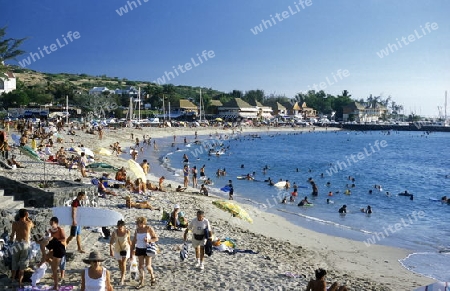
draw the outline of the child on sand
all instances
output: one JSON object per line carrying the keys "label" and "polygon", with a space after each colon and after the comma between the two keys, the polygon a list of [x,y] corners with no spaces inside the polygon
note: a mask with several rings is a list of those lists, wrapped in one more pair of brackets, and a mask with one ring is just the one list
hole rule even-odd
{"label": "child on sand", "polygon": [[306,291],[348,291],[348,289],[344,286],[338,286],[337,282],[333,283],[331,287],[327,290],[326,285],[325,277],[327,272],[323,269],[320,268],[316,270],[315,271],[316,280],[310,280],[310,281],[307,286]]}

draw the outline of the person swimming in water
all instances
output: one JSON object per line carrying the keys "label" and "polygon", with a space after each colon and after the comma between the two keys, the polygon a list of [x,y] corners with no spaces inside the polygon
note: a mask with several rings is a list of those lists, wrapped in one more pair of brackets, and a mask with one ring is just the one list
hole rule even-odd
{"label": "person swimming in water", "polygon": [[337,211],[341,214],[346,214],[347,212],[347,207],[348,206],[344,205]]}
{"label": "person swimming in water", "polygon": [[305,198],[299,202],[298,206],[304,206],[308,204],[312,204],[307,200],[307,196],[305,196]]}
{"label": "person swimming in water", "polygon": [[366,209],[364,208],[361,209],[361,212],[368,214],[372,214],[372,209],[370,205],[368,205]]}

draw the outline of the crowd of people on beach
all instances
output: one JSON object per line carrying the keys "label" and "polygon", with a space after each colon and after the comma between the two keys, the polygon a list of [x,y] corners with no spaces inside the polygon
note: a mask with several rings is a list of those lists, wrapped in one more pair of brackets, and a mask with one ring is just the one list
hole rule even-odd
{"label": "crowd of people on beach", "polygon": [[[151,264],[152,256],[148,251],[148,245],[157,242],[159,238],[155,231],[147,222],[146,217],[136,217],[136,230],[129,229],[124,221],[118,221],[116,229],[112,232],[110,240],[110,256],[117,260],[120,273],[119,285],[125,285],[126,267],[130,260],[137,259],[138,270],[140,279],[137,289],[144,288],[146,269],[150,279],[150,285],[154,286],[156,282],[156,277]],[[58,217],[52,217],[49,222],[50,227],[45,235],[41,236],[38,240],[41,247],[42,257],[40,264],[48,263],[51,268],[55,289],[65,277],[66,253],[67,246],[75,239],[78,252],[84,254],[86,250],[81,243],[82,229],[75,220],[77,209],[86,195],[81,191],[72,202],[73,220],[68,238],[59,223]],[[146,201],[133,202],[132,195],[148,193],[150,191],[165,191],[164,184],[165,177],[161,175],[157,185],[148,180],[145,182],[140,178],[132,180],[123,166],[116,172],[113,179],[106,173],[97,179],[98,192],[102,197],[117,196],[117,192],[110,188],[108,183],[118,183],[119,187],[124,187],[131,193],[126,198],[126,207],[134,207],[143,209],[160,210]],[[197,266],[200,270],[204,269],[205,246],[212,238],[211,227],[202,210],[197,212],[197,217],[189,221],[179,216],[180,208],[177,204],[169,217],[168,229],[176,230],[185,229],[182,240],[187,241],[189,231],[193,233],[192,243],[196,253]],[[100,263],[106,259],[97,251],[92,251],[84,261],[88,266],[80,273],[81,290],[112,290],[112,274]],[[208,185],[212,183],[211,179],[206,177],[206,168],[204,164],[198,171],[196,166],[189,168],[189,159],[186,155],[183,159],[186,164],[183,170],[184,178],[184,187],[178,186],[175,192],[184,192],[192,184],[192,188],[198,189],[201,194],[208,196]],[[68,154],[64,147],[60,147],[54,156],[54,161],[63,166],[78,168],[83,179],[88,177],[87,167],[89,163],[89,159],[84,152],[77,156]],[[25,241],[29,244],[29,236],[33,223],[28,217],[26,210],[22,209],[19,213],[20,223],[16,223],[16,231],[11,236],[11,240],[16,242]],[[145,145],[150,146],[152,142],[151,137],[144,135],[142,141],[131,133],[131,138],[135,143],[130,153],[131,159],[135,160]],[[23,270],[22,266],[26,264],[26,260],[18,254],[17,264],[13,268],[17,269],[19,287],[23,285],[20,275]],[[317,271],[315,283],[310,283],[307,290],[317,291],[325,275],[317,277]],[[100,141],[104,136],[104,132],[101,126],[96,128],[85,128],[89,134],[98,134]],[[226,186],[229,200],[234,200],[234,191],[233,182],[230,178]],[[113,154],[120,155],[123,151],[118,141],[111,145]],[[140,166],[146,175],[151,171],[149,161],[144,159]],[[291,196],[293,202],[298,194],[298,185],[294,182],[292,186],[294,190]],[[311,180],[312,195],[317,197],[318,191],[317,185]],[[226,168],[216,170],[217,176],[227,176]],[[49,139],[47,145],[53,146],[52,135],[44,138]],[[291,189],[291,184],[286,180],[285,190]],[[248,174],[248,180],[254,179],[255,174]],[[156,141],[153,139],[153,149],[157,150]],[[304,204],[311,204],[305,196]],[[23,139],[25,145],[31,141]],[[270,170],[267,165],[263,172]],[[339,288],[329,290],[347,290]],[[203,181],[199,186],[198,180]],[[70,128],[69,133],[75,130]],[[184,144],[188,143],[185,137]],[[13,278],[17,277],[14,273]]]}
{"label": "crowd of people on beach", "polygon": [[[109,255],[117,261],[120,277],[117,285],[124,287],[128,261],[137,263],[137,269],[129,271],[137,271],[139,280],[136,290],[146,287],[145,278],[146,270],[150,277],[150,286],[156,285],[156,275],[152,267],[152,258],[157,254],[157,248],[155,244],[159,239],[158,235],[153,227],[147,223],[147,217],[139,216],[136,220],[136,227],[133,233],[127,226],[124,220],[119,220],[115,228],[110,235],[109,246]],[[58,217],[52,217],[49,222],[49,227],[46,233],[33,236],[34,241],[39,244],[41,252],[41,260],[38,265],[38,269],[47,263],[50,265],[54,284],[53,289],[57,290],[64,279],[66,270],[66,250],[72,239],[76,238],[78,252],[82,254],[87,253],[81,243],[82,229],[77,220],[77,211],[86,196],[85,192],[79,192],[77,196],[72,202],[71,206],[72,212],[72,223],[69,237],[59,223]],[[188,234],[192,233],[191,243],[195,250],[196,266],[200,271],[204,269],[205,250],[212,241],[212,233],[211,226],[203,211],[198,209],[196,217],[188,221],[186,217],[181,216],[180,206],[176,204],[168,219],[167,230],[181,230],[185,229],[182,238],[185,243],[188,239]],[[34,226],[26,209],[20,209],[16,220],[12,224],[12,231],[9,239],[13,243],[12,250],[12,268],[11,279],[16,282],[19,288],[23,287],[23,281],[24,270],[29,266],[29,257],[31,233]],[[98,250],[92,250],[87,258],[83,260],[88,266],[80,272],[81,290],[113,290],[111,273],[100,263],[105,260]]]}

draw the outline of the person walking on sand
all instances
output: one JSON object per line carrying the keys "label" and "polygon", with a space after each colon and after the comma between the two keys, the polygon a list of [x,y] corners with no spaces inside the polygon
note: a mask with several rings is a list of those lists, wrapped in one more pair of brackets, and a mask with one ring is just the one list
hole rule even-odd
{"label": "person walking on sand", "polygon": [[18,213],[18,219],[12,223],[12,228],[10,237],[10,241],[14,242],[12,249],[12,266],[11,277],[14,282],[18,271],[18,280],[19,288],[22,288],[22,282],[24,271],[28,266],[29,260],[30,240],[30,236],[31,230],[34,226],[34,223],[29,219],[29,215],[27,209],[20,209]]}
{"label": "person walking on sand", "polygon": [[130,246],[131,248],[130,231],[126,227],[125,223],[122,219],[117,222],[117,228],[111,236],[110,243],[110,256],[115,258],[118,262],[121,275],[120,286],[124,285],[124,283],[126,272],[126,267],[128,258],[130,258]]}
{"label": "person walking on sand", "polygon": [[193,219],[189,223],[187,228],[184,233],[184,237],[183,238],[186,243],[187,237],[189,231],[191,231],[193,235],[192,240],[192,245],[195,250],[196,257],[197,261],[196,267],[200,268],[200,270],[204,270],[204,264],[203,262],[205,250],[205,245],[208,240],[212,240],[212,236],[211,227],[209,221],[205,217],[203,210],[197,210],[197,217]]}
{"label": "person walking on sand", "polygon": [[77,214],[77,210],[81,205],[81,201],[85,199],[85,195],[86,195],[84,191],[80,191],[82,192],[78,192],[77,197],[78,198],[74,199],[71,205],[72,213],[72,225],[70,231],[70,235],[67,239],[66,244],[66,246],[68,246],[71,240],[75,237],[77,242],[78,252],[83,253],[85,253],[81,245],[81,226],[77,225],[77,219],[76,221]]}
{"label": "person walking on sand", "polygon": [[99,140],[102,140],[103,138],[103,130],[102,126],[99,126],[98,128],[98,132]]}
{"label": "person walking on sand", "polygon": [[151,277],[151,282],[150,280],[152,286],[156,284],[156,280],[152,266],[151,257],[147,255],[146,249],[148,243],[154,243],[159,240],[157,235],[153,228],[147,224],[147,219],[144,217],[138,217],[136,221],[137,226],[132,243],[131,248],[131,253],[138,257],[138,268],[140,276],[140,280],[139,284],[135,289],[142,289],[145,285],[145,278],[144,263]]}
{"label": "person walking on sand", "polygon": [[[54,289],[58,291],[58,285],[59,281],[58,274],[58,266],[61,270],[62,280],[63,278],[63,268],[60,267],[62,260],[66,254],[66,236],[64,230],[59,225],[59,221],[57,217],[52,217],[50,220],[50,229],[48,229],[48,233],[50,234],[50,238],[41,241],[40,245],[42,256],[41,264],[47,261],[49,262],[51,267],[54,284]],[[45,255],[45,248],[46,248],[50,251]]]}
{"label": "person walking on sand", "polygon": [[82,151],[81,156],[79,161],[80,171],[82,175],[82,177],[87,177],[86,171],[87,159],[84,151],[83,153]]}
{"label": "person walking on sand", "polygon": [[84,264],[85,263],[90,265],[82,271],[81,276],[81,291],[113,291],[110,278],[110,272],[104,267],[101,264],[104,260],[98,251],[94,251],[90,253],[88,258],[83,260]]}

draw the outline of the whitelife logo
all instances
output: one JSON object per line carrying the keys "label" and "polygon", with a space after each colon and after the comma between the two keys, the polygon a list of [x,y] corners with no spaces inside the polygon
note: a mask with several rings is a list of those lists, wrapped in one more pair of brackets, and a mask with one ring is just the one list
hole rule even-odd
{"label": "whitelife logo", "polygon": [[41,59],[50,54],[67,45],[75,40],[79,39],[81,37],[80,32],[76,31],[72,33],[72,31],[70,31],[66,33],[66,35],[62,34],[62,41],[58,38],[56,39],[56,43],[53,43],[48,46],[47,45],[43,46],[43,48],[38,47],[38,52],[30,52],[29,56],[21,61],[19,61],[19,65],[23,68],[27,66],[31,65],[31,63]]}
{"label": "whitelife logo", "polygon": [[155,80],[153,80],[153,83],[157,83],[160,85],[165,84],[169,81],[180,75],[181,74],[177,71],[179,70],[182,74],[202,64],[210,59],[214,58],[215,54],[213,50],[208,51],[204,50],[201,55],[197,53],[197,60],[193,57],[189,60],[191,61],[184,64],[185,65],[172,66],[173,70],[168,72],[166,70],[163,75]]}
{"label": "whitelife logo", "polygon": [[299,3],[295,2],[294,3],[295,8],[292,8],[289,4],[288,9],[289,10],[284,11],[281,13],[276,13],[274,18],[273,14],[269,16],[271,20],[267,20],[263,19],[259,25],[252,28],[249,30],[255,35],[261,33],[279,22],[281,22],[286,19],[304,10],[308,7],[312,5],[312,0],[300,0],[297,2]]}
{"label": "whitelife logo", "polygon": [[428,21],[425,25],[425,28],[421,26],[420,27],[422,34],[416,29],[413,34],[411,34],[407,37],[402,36],[401,41],[397,38],[396,37],[397,44],[393,44],[389,43],[385,49],[383,49],[376,53],[381,59],[390,55],[390,53],[393,53],[397,51],[401,48],[403,48],[403,45],[406,46],[415,41],[422,38],[426,35],[439,28],[437,23],[435,22],[431,23],[431,25]]}

